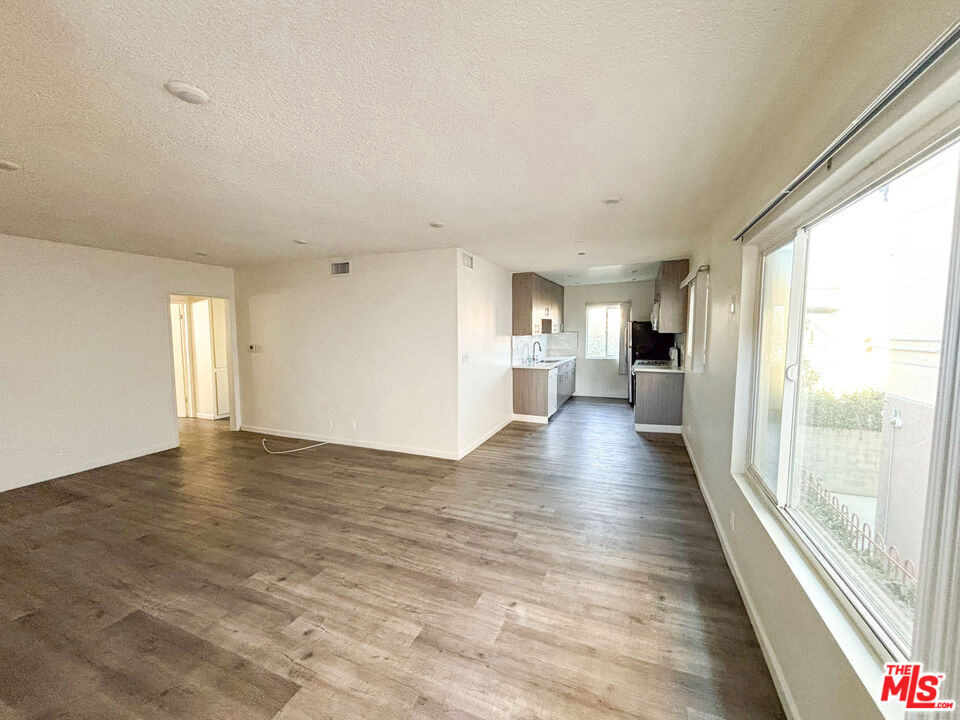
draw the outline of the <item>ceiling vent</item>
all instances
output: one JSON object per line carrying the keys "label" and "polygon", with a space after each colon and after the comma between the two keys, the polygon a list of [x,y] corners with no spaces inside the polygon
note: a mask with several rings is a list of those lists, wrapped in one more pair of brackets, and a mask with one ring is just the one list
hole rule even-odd
{"label": "ceiling vent", "polygon": [[473,269],[474,264],[474,257],[466,253],[462,253],[462,265],[470,269]]}
{"label": "ceiling vent", "polygon": [[340,262],[335,262],[331,263],[331,274],[335,276],[350,275],[351,271],[351,266],[350,261],[342,261]]}

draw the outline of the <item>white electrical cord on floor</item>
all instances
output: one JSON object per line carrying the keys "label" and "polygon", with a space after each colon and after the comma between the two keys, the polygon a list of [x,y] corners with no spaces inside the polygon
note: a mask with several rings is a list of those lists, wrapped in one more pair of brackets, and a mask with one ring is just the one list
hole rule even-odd
{"label": "white electrical cord on floor", "polygon": [[275,455],[285,454],[297,452],[314,448],[328,444],[325,442],[321,442],[298,448],[280,451],[273,451],[267,448],[265,437],[262,440],[262,446],[265,451],[270,454]]}

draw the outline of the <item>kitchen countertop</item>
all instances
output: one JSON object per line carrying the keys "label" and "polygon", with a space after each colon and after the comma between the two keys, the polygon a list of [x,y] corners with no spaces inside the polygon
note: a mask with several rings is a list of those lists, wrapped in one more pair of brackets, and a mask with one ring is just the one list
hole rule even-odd
{"label": "kitchen countertop", "polygon": [[511,366],[516,369],[548,370],[559,367],[569,361],[576,360],[576,356],[562,356],[560,357],[550,357],[545,359],[552,362],[547,362],[539,361],[535,363],[515,363]]}
{"label": "kitchen countertop", "polygon": [[632,368],[632,372],[636,373],[641,372],[677,373],[683,373],[686,371],[681,367],[667,366],[659,366],[643,365],[635,363]]}

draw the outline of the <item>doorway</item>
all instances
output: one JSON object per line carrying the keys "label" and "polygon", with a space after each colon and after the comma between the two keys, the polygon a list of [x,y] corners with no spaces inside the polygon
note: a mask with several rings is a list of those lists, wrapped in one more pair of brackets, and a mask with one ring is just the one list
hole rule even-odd
{"label": "doorway", "polygon": [[177,417],[207,420],[220,420],[230,418],[232,401],[230,362],[231,351],[229,301],[221,298],[170,295],[170,314]]}

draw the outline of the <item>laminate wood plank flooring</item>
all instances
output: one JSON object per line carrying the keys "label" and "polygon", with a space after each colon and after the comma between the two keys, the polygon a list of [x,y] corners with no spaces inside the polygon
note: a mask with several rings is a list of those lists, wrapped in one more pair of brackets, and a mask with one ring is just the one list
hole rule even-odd
{"label": "laminate wood plank flooring", "polygon": [[[267,455],[257,434],[229,432],[225,422],[182,420],[180,448],[4,493],[0,502],[0,718],[228,718],[232,720],[527,719],[771,720],[784,716],[679,436],[634,433],[632,410],[625,402],[573,398],[547,426],[513,423],[460,462],[331,445],[292,455]],[[282,448],[299,444],[276,438]]]}

